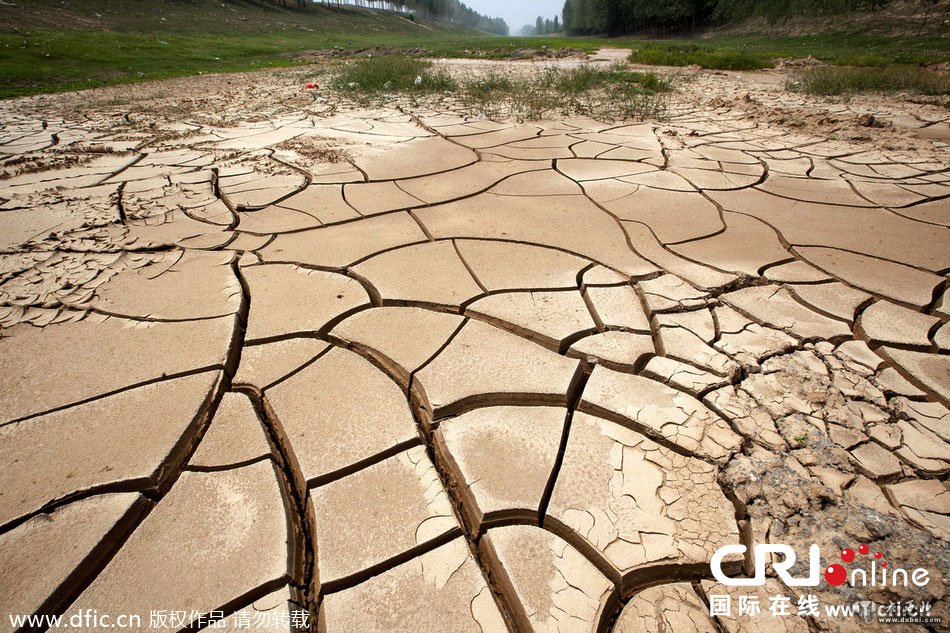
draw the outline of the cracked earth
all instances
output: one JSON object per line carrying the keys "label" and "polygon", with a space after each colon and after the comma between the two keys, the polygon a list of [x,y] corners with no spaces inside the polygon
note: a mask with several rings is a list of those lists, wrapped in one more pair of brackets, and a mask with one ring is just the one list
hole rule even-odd
{"label": "cracked earth", "polygon": [[[905,569],[924,565],[938,578],[924,589],[873,589],[872,600],[929,599],[946,623],[950,615],[942,573],[950,566],[950,283],[950,173],[946,108],[906,101],[830,103],[784,93],[770,74],[699,73],[675,95],[665,121],[607,122],[576,118],[521,123],[484,120],[453,108],[396,99],[376,109],[320,104],[303,93],[300,70],[184,80],[2,102],[0,218],[0,613],[148,613],[151,608],[225,615],[225,630],[238,630],[236,612],[305,610],[313,631],[731,632],[876,630],[856,619],[709,617],[708,596],[737,590],[716,585],[708,565],[713,552],[728,544],[787,543],[803,554],[814,541],[826,552],[867,541]],[[844,588],[817,592],[827,602],[848,604],[864,596]],[[750,560],[731,557],[726,569],[751,574]],[[773,578],[759,594],[792,593]],[[879,128],[845,125],[872,113]]]}

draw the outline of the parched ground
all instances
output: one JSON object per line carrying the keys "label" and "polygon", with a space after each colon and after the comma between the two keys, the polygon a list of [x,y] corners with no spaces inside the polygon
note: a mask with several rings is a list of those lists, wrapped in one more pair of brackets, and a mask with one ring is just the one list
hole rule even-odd
{"label": "parched ground", "polygon": [[[393,98],[363,109],[323,89],[317,101],[303,87],[307,69],[195,78],[0,103],[0,376],[0,631],[13,631],[7,614],[60,613],[140,614],[143,630],[179,631],[202,613],[224,618],[223,630],[304,628],[330,633],[551,631],[574,632],[936,631],[942,625],[886,625],[826,616],[823,605],[925,599],[948,622],[950,419],[950,169],[947,101],[868,98],[829,103],[784,92],[784,71],[748,74],[685,71],[663,121],[493,121],[466,113],[453,100]],[[786,542],[804,557],[811,543],[820,544],[825,567],[842,548],[871,547],[850,566],[867,566],[876,551],[893,568],[926,567],[933,580],[923,588],[788,588],[771,578],[763,589],[718,587],[708,564],[718,547]],[[710,597],[733,597],[732,615],[710,616]],[[736,617],[739,599],[759,597],[762,613]],[[791,614],[772,616],[769,598],[789,597]],[[729,573],[753,572],[747,560],[726,558]],[[817,613],[797,608],[806,593],[823,604]]]}

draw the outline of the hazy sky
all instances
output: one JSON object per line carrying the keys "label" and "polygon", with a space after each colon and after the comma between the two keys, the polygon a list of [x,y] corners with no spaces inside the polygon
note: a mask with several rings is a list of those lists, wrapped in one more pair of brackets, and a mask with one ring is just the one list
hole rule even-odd
{"label": "hazy sky", "polygon": [[480,13],[494,17],[503,17],[507,22],[512,34],[517,34],[521,27],[526,24],[534,24],[536,17],[540,15],[552,20],[555,14],[559,15],[565,0],[461,0],[466,4]]}

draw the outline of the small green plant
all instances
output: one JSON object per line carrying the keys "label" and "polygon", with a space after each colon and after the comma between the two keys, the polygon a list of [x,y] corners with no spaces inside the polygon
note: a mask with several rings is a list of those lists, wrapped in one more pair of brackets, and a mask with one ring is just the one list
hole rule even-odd
{"label": "small green plant", "polygon": [[809,438],[809,432],[803,432],[793,438],[798,448],[803,448],[808,444]]}
{"label": "small green plant", "polygon": [[902,66],[882,68],[837,67],[822,67],[811,69],[790,78],[786,84],[789,90],[824,96],[833,96],[866,93],[882,93],[903,91],[927,95],[950,95],[950,73],[916,67]]}

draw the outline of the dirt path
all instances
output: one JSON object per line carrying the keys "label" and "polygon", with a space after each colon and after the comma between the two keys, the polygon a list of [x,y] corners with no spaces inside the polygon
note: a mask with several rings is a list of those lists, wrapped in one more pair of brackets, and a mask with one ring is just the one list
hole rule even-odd
{"label": "dirt path", "polygon": [[591,57],[591,61],[625,62],[630,57],[630,49],[626,48],[602,48],[593,55]]}

